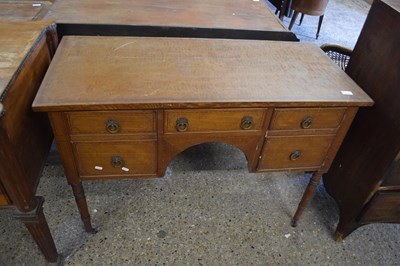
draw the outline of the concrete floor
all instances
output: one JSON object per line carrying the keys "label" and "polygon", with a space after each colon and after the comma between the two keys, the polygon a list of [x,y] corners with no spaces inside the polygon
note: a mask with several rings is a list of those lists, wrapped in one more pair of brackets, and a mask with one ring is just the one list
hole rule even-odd
{"label": "concrete floor", "polygon": [[[297,228],[290,227],[290,220],[308,181],[308,176],[303,173],[284,173],[248,174],[246,158],[240,150],[225,144],[206,144],[190,149],[177,156],[171,164],[165,177],[158,179],[96,181],[84,183],[89,208],[93,222],[101,229],[97,234],[91,235],[84,232],[71,190],[67,183],[56,151],[51,151],[37,194],[46,197],[45,212],[59,252],[64,255],[64,265],[310,265],[400,265],[400,225],[388,224],[375,224],[361,227],[340,243],[335,242],[332,237],[338,220],[338,210],[335,203],[327,194],[321,183],[311,204],[305,211]],[[369,6],[361,0],[331,0],[317,45],[323,42],[332,42],[353,47],[365,19]],[[0,265],[45,265],[44,259],[24,226],[12,218],[12,210],[0,211]],[[302,41],[313,41],[317,23],[313,17],[305,17],[302,26],[294,26],[293,30]],[[285,19],[285,24],[289,24],[289,19]]]}

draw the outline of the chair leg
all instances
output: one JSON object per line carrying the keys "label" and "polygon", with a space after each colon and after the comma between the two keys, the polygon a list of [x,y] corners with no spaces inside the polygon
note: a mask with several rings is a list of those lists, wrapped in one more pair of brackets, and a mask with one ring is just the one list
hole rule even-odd
{"label": "chair leg", "polygon": [[292,18],[290,22],[289,29],[290,30],[291,30],[296,20],[299,13],[299,11],[294,11],[293,17]]}
{"label": "chair leg", "polygon": [[282,22],[284,18],[284,16],[285,16],[288,9],[289,1],[290,0],[282,0],[281,5],[281,6],[279,14],[279,18]]}
{"label": "chair leg", "polygon": [[279,11],[278,7],[275,12],[275,15],[277,15]]}
{"label": "chair leg", "polygon": [[321,27],[323,21],[324,15],[323,15],[319,17],[318,29],[317,30],[316,39],[318,39]]}
{"label": "chair leg", "polygon": [[302,13],[301,16],[299,26],[301,25],[304,17],[304,13]]}

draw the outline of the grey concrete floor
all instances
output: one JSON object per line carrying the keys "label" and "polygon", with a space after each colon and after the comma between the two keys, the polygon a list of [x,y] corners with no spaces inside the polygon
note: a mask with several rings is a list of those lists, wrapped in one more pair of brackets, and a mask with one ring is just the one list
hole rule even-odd
{"label": "grey concrete floor", "polygon": [[[303,173],[280,173],[248,174],[246,159],[241,151],[231,146],[220,144],[206,144],[192,148],[177,156],[171,164],[164,178],[154,179],[97,181],[84,183],[89,208],[93,221],[99,228],[99,233],[92,235],[84,232],[71,190],[68,185],[56,151],[51,151],[37,194],[46,197],[44,209],[59,252],[64,255],[64,265],[369,265],[400,265],[400,226],[392,224],[374,224],[361,227],[341,242],[335,242],[332,237],[338,220],[338,208],[320,183],[315,197],[304,213],[298,227],[293,229],[289,222],[310,177]],[[319,39],[316,43],[331,42],[353,47],[366,16],[369,6],[361,0],[331,0]],[[11,209],[0,212],[0,265],[44,265],[45,261],[25,227],[14,220]],[[303,25],[292,28],[301,40],[315,42],[314,36],[317,23],[312,21],[313,17],[305,17]],[[290,22],[285,17],[285,25]]]}

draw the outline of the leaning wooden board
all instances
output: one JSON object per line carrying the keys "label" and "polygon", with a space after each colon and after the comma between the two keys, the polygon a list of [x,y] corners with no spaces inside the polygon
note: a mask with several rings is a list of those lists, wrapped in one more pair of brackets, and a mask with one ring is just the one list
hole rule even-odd
{"label": "leaning wooden board", "polygon": [[0,162],[0,207],[15,206],[16,210],[14,216],[25,224],[47,260],[51,262],[56,262],[60,259],[43,213],[43,198],[35,196],[38,183],[52,140],[52,134],[47,117],[32,112],[31,105],[52,58],[58,43],[54,23],[47,21],[28,22],[6,21],[0,21]]}

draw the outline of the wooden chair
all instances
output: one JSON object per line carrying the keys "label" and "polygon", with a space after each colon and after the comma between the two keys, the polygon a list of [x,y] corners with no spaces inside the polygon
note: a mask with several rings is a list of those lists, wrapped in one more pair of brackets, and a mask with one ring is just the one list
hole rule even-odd
{"label": "wooden chair", "polygon": [[302,21],[304,17],[304,14],[315,16],[319,16],[319,21],[318,28],[316,36],[316,39],[318,39],[320,30],[322,23],[325,11],[329,0],[292,0],[291,8],[294,10],[294,13],[289,26],[289,30],[291,30],[296,20],[299,13],[303,14],[301,16],[299,25],[301,25]]}
{"label": "wooden chair", "polygon": [[[283,21],[284,16],[286,16],[290,17],[291,15],[291,11],[290,7],[291,3],[292,0],[269,0],[270,3],[276,7],[275,15],[278,15],[281,21]],[[278,14],[279,12],[279,16]]]}
{"label": "wooden chair", "polygon": [[322,44],[321,48],[341,69],[345,71],[346,68],[350,59],[352,52],[352,50],[346,47],[338,45],[332,44]]}

